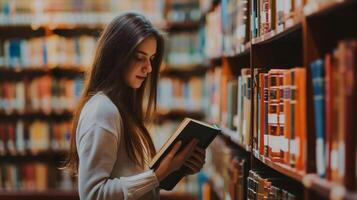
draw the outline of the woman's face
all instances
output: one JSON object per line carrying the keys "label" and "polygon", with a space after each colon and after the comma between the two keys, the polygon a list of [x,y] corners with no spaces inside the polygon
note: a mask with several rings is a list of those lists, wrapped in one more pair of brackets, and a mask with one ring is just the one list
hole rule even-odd
{"label": "woman's face", "polygon": [[126,73],[124,78],[126,82],[131,88],[136,89],[140,88],[142,84],[152,70],[151,61],[153,60],[156,53],[157,43],[156,39],[153,37],[148,37],[140,43],[135,54],[133,59]]}

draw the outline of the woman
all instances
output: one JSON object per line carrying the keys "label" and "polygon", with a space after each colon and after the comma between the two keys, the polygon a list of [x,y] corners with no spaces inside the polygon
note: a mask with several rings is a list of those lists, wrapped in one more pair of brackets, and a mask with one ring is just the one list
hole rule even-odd
{"label": "woman", "polygon": [[70,154],[66,164],[67,168],[78,174],[79,194],[81,199],[159,199],[159,182],[183,165],[191,169],[190,174],[198,172],[203,167],[205,156],[205,151],[196,147],[197,141],[193,141],[187,146],[178,152],[181,142],[177,143],[157,169],[151,170],[147,167],[150,160],[155,154],[154,145],[144,124],[151,120],[156,107],[156,101],[157,85],[159,70],[163,56],[164,39],[149,21],[139,14],[128,13],[114,19],[105,29],[99,39],[91,71],[86,81],[83,93],[74,116],[73,131]]}

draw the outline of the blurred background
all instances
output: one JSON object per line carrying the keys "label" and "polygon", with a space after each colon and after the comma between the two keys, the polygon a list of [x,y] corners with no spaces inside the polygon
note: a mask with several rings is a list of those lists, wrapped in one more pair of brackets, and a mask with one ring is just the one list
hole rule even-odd
{"label": "blurred background", "polygon": [[357,199],[357,154],[356,144],[357,127],[353,121],[356,117],[357,109],[356,85],[357,29],[353,21],[357,18],[357,1],[316,0],[86,0],[0,0],[0,200],[37,199],[78,199],[76,178],[59,169],[70,146],[71,124],[72,114],[81,93],[84,79],[91,66],[97,39],[105,26],[116,16],[124,12],[133,11],[143,14],[164,33],[166,41],[165,58],[162,66],[158,88],[158,110],[154,124],[148,124],[157,151],[164,144],[185,116],[217,124],[221,127],[222,133],[207,150],[206,164],[200,173],[185,178],[171,192],[161,191],[162,199],[202,199],[206,200],[227,199]]}

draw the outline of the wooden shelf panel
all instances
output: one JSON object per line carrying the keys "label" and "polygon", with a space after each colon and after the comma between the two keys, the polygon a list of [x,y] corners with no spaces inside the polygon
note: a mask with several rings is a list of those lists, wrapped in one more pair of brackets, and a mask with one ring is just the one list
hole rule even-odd
{"label": "wooden shelf panel", "polygon": [[0,199],[3,200],[19,200],[17,199],[26,200],[34,200],[32,199],[41,200],[49,200],[47,199],[56,200],[79,200],[78,192],[77,191],[73,191],[53,190],[49,190],[47,191],[42,191],[44,192],[36,191],[0,191]]}
{"label": "wooden shelf panel", "polygon": [[197,31],[202,23],[199,21],[186,21],[182,22],[167,22],[166,28],[164,28],[170,32],[188,31]]}
{"label": "wooden shelf panel", "polygon": [[302,23],[300,22],[296,22],[292,24],[292,25],[280,30],[274,30],[268,33],[258,37],[251,40],[252,45],[261,45],[270,43],[278,41],[280,42],[284,42],[284,40],[288,41],[300,38],[300,42],[301,41],[302,35]]}
{"label": "wooden shelf panel", "polygon": [[19,119],[29,120],[38,119],[47,119],[45,120],[52,119],[69,119],[73,116],[73,112],[69,111],[63,111],[65,112],[58,113],[54,113],[46,114],[41,112],[27,113],[22,113],[24,114],[18,113],[14,113],[10,114],[0,113],[0,119],[4,121],[9,121]]}
{"label": "wooden shelf panel", "polygon": [[282,163],[275,162],[271,160],[271,159],[261,155],[255,150],[253,150],[253,156],[267,166],[280,173],[297,181],[301,183],[302,183],[305,176],[305,173],[300,171],[298,171],[295,169]]}
{"label": "wooden shelf panel", "polygon": [[167,65],[166,69],[165,69],[159,73],[163,77],[176,77],[186,79],[195,76],[201,76],[205,75],[206,70],[207,72],[208,67],[203,65],[184,66],[183,67]]}
{"label": "wooden shelf panel", "polygon": [[160,123],[166,120],[182,120],[186,117],[193,118],[193,119],[202,120],[204,117],[204,113],[203,113],[199,111],[189,111],[178,109],[172,109],[174,110],[164,111],[158,111],[156,117],[158,123]]}
{"label": "wooden shelf panel", "polygon": [[52,68],[44,67],[32,67],[17,69],[19,68],[1,67],[0,68],[0,78],[5,79],[12,79],[28,77],[28,78],[46,75],[50,75],[62,77],[63,76],[83,76],[86,71],[86,68],[80,67],[76,67],[72,66],[74,67],[56,67]]}
{"label": "wooden shelf panel", "polygon": [[7,155],[0,155],[0,160],[2,161],[17,162],[21,162],[26,161],[24,162],[31,161],[42,161],[55,160],[59,158],[64,158],[68,152],[66,151],[57,151],[47,150],[49,151],[41,152],[34,154],[30,152],[26,152],[25,154]]}
{"label": "wooden shelf panel", "polygon": [[309,189],[313,191],[318,195],[327,199],[357,199],[357,193],[348,191],[346,189],[344,186],[338,183],[333,182],[320,177],[316,174],[308,174],[304,176],[303,182],[304,186]]}
{"label": "wooden shelf panel", "polygon": [[343,12],[346,8],[347,10],[351,8],[351,6],[356,5],[357,2],[352,0],[334,0],[336,1],[325,2],[319,3],[312,1],[313,2],[305,6],[304,11],[304,15],[308,17],[309,18],[320,17],[330,15],[334,13],[341,12]]}
{"label": "wooden shelf panel", "polygon": [[222,132],[222,136],[226,139],[228,140],[233,144],[246,152],[251,152],[251,148],[248,146],[243,144],[239,141],[238,134],[236,131],[230,130],[230,129],[225,127],[221,127]]}
{"label": "wooden shelf panel", "polygon": [[0,25],[0,37],[3,38],[26,37],[24,38],[35,37],[44,36],[48,33],[45,33],[49,31],[59,35],[67,36],[82,35],[89,35],[98,36],[103,29],[104,29],[104,25],[88,24],[70,25],[66,25],[56,26],[52,27],[48,25],[42,25],[38,27],[32,27],[31,24],[22,24],[20,25]]}

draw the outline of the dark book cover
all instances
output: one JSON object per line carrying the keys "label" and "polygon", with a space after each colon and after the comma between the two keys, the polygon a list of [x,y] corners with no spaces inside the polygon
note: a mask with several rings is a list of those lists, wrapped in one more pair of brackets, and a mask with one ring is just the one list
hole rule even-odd
{"label": "dark book cover", "polygon": [[[221,131],[219,128],[204,123],[200,121],[188,118],[185,118],[181,124],[178,127],[174,134],[170,138],[163,146],[153,159],[150,164],[149,168],[153,169],[157,168],[163,159],[170,151],[177,142],[180,141],[182,142],[181,146],[178,152],[179,152],[189,144],[194,138],[199,141],[197,146],[205,150],[208,146]],[[172,190],[177,183],[186,175],[189,169],[183,165],[180,169],[172,173],[160,182],[160,188],[167,190]]]}

